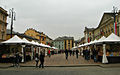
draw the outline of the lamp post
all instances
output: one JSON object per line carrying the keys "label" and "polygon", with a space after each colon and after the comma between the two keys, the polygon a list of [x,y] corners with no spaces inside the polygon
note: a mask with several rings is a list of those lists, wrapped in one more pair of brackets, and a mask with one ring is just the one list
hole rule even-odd
{"label": "lamp post", "polygon": [[14,8],[13,8],[9,10],[9,18],[11,18],[11,39],[12,37],[13,25],[13,21],[17,20],[16,19],[16,13],[14,12]]}
{"label": "lamp post", "polygon": [[116,21],[117,9],[118,11],[117,7],[113,6],[113,10],[114,18],[114,32],[117,36],[117,25]]}

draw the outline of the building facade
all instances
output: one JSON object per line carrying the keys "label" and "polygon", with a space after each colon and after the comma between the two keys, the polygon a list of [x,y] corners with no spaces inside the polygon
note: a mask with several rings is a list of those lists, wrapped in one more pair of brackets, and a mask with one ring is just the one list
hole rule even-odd
{"label": "building facade", "polygon": [[53,41],[50,37],[46,35],[46,44],[50,46],[53,46],[52,41]]}
{"label": "building facade", "polygon": [[89,42],[94,40],[94,28],[88,28],[86,26],[84,32],[85,42]]}
{"label": "building facade", "polygon": [[[120,36],[120,12],[118,12],[116,16],[115,14],[111,12],[109,13],[104,13],[97,28],[89,28],[85,27],[84,34],[85,40],[84,38],[85,43],[92,41],[96,39],[97,40],[101,38],[103,36],[108,37],[111,33],[115,33],[116,35]],[[116,29],[114,25],[114,24],[116,24]],[[115,15],[115,19],[114,17]]]}
{"label": "building facade", "polygon": [[40,43],[46,44],[46,35],[42,32],[40,32],[32,28],[30,28],[26,30],[24,34],[31,37],[35,38],[39,40],[39,44]]}
{"label": "building facade", "polygon": [[[35,38],[28,36],[22,33],[17,33],[19,32],[12,31],[12,38],[15,34],[16,35],[22,39],[24,38],[28,40],[29,41],[33,41],[31,40],[38,42],[39,40]],[[6,40],[7,40],[11,38],[11,30],[9,29],[7,29],[6,34]]]}
{"label": "building facade", "polygon": [[0,42],[5,41],[6,37],[6,33],[7,23],[7,15],[8,17],[7,11],[0,7]]}
{"label": "building facade", "polygon": [[60,37],[56,38],[53,42],[53,46],[59,49],[60,50],[64,50],[64,40]]}
{"label": "building facade", "polygon": [[79,42],[79,46],[80,45],[85,43],[85,37],[82,37]]}
{"label": "building facade", "polygon": [[73,48],[72,47],[74,46],[74,38],[72,37],[62,36],[64,37],[59,37],[53,41],[54,46],[58,48],[58,49],[67,50],[65,49],[69,50]]}

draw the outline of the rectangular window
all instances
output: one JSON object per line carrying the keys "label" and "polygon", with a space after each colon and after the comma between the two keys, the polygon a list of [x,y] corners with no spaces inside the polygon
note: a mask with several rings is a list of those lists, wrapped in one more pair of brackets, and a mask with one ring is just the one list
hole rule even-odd
{"label": "rectangular window", "polygon": [[43,36],[42,41],[44,41],[44,37]]}
{"label": "rectangular window", "polygon": [[4,24],[1,24],[1,38],[4,39],[4,32],[5,34],[4,28]]}
{"label": "rectangular window", "polygon": [[5,21],[5,15],[3,15],[3,21]]}

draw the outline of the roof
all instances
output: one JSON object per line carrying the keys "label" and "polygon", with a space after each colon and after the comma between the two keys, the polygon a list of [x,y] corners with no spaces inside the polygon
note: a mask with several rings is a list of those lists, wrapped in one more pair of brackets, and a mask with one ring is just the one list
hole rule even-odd
{"label": "roof", "polygon": [[[19,33],[19,32],[12,31],[13,36],[14,35],[17,35],[21,37],[30,39],[40,41],[38,39],[28,36],[23,33]],[[8,35],[12,34],[11,33],[11,31],[12,30],[8,29],[6,30]]]}
{"label": "roof", "polygon": [[74,40],[74,37],[70,37],[64,36],[63,37],[59,37],[54,40],[54,41],[58,41],[69,40]]}
{"label": "roof", "polygon": [[113,33],[112,33],[105,39],[101,41],[106,42],[120,42],[120,37],[116,35]]}
{"label": "roof", "polygon": [[21,39],[16,35],[15,36],[6,41],[2,42],[3,43],[10,44],[23,43],[28,43],[26,42]]}
{"label": "roof", "polygon": [[8,15],[6,10],[4,10],[1,6],[0,8],[0,12],[4,13],[7,17]]}
{"label": "roof", "polygon": [[104,19],[104,22],[106,18],[106,22],[108,20],[111,20],[111,17],[115,16],[114,15],[114,13],[110,12],[105,12],[102,17],[97,28],[96,29],[100,27],[102,22],[103,22]]}
{"label": "roof", "polygon": [[38,33],[40,34],[44,33],[39,31],[38,31],[32,28],[30,28],[25,31],[29,30],[33,30]]}
{"label": "roof", "polygon": [[92,31],[96,28],[88,28],[86,26],[84,32],[86,31],[90,32],[88,31]]}

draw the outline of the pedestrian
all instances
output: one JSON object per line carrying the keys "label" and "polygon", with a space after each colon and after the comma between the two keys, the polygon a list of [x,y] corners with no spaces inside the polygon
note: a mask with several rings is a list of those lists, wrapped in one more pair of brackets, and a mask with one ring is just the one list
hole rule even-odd
{"label": "pedestrian", "polygon": [[35,56],[36,68],[38,67],[39,57],[38,53],[36,53]]}
{"label": "pedestrian", "polygon": [[77,49],[76,51],[76,57],[78,60],[78,55],[79,51]]}
{"label": "pedestrian", "polygon": [[75,52],[74,49],[72,52],[72,53],[74,57]]}
{"label": "pedestrian", "polygon": [[13,54],[13,58],[12,63],[13,61],[13,66],[14,68],[16,61],[15,63],[16,57],[15,51]]}
{"label": "pedestrian", "polygon": [[85,54],[85,58],[86,60],[90,60],[90,50],[86,49],[85,53],[86,52]]}
{"label": "pedestrian", "polygon": [[49,58],[51,55],[51,53],[49,49],[48,52]]}
{"label": "pedestrian", "polygon": [[70,57],[72,53],[72,50],[68,51],[70,52]]}
{"label": "pedestrian", "polygon": [[83,57],[85,58],[85,56],[86,50],[84,49],[82,53],[83,53]]}
{"label": "pedestrian", "polygon": [[65,50],[66,60],[68,60],[68,50],[67,49]]}
{"label": "pedestrian", "polygon": [[39,68],[42,68],[40,67],[44,68],[44,62],[45,52],[44,54],[41,50],[40,55],[40,63]]}
{"label": "pedestrian", "polygon": [[19,53],[18,51],[15,55],[15,66],[18,67],[19,67],[19,60],[20,58]]}
{"label": "pedestrian", "polygon": [[98,51],[94,49],[93,50],[93,56],[94,62],[97,62],[98,61],[97,57],[98,55]]}

